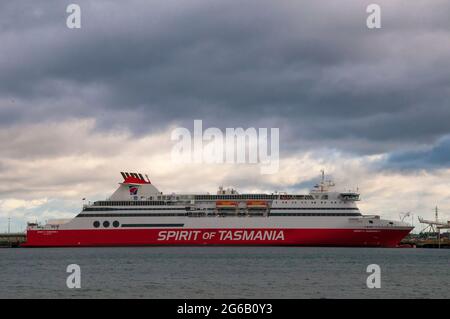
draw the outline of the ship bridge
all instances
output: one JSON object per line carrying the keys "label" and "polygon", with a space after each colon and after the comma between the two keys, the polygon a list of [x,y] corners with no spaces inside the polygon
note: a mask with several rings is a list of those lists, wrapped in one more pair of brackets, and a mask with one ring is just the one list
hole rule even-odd
{"label": "ship bridge", "polygon": [[345,202],[351,202],[358,201],[360,200],[359,196],[361,195],[357,192],[350,191],[348,192],[340,192],[334,191],[335,183],[330,180],[325,181],[325,175],[322,169],[322,178],[320,182],[314,186],[310,193],[315,199],[328,200],[339,200]]}

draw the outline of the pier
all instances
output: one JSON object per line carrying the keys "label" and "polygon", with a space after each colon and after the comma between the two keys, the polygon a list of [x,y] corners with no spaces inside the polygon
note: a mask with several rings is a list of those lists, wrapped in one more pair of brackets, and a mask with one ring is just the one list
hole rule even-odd
{"label": "pier", "polygon": [[402,240],[400,244],[402,245],[406,245],[417,248],[445,248],[450,249],[450,233],[447,232],[442,234],[435,233],[431,233],[411,234]]}
{"label": "pier", "polygon": [[420,239],[414,238],[407,238],[403,240],[402,239],[401,245],[408,245],[417,248],[445,248],[450,249],[450,239],[446,238],[439,239],[435,238]]}
{"label": "pier", "polygon": [[[426,220],[419,216],[419,222],[427,226],[419,235],[416,239],[416,247],[427,248],[450,248],[450,221],[439,220],[439,210],[437,206],[434,208],[435,214],[435,220]],[[448,231],[442,234],[440,230]]]}
{"label": "pier", "polygon": [[15,248],[20,247],[20,245],[26,241],[26,234],[24,233],[3,233],[5,234],[0,234],[0,248]]}

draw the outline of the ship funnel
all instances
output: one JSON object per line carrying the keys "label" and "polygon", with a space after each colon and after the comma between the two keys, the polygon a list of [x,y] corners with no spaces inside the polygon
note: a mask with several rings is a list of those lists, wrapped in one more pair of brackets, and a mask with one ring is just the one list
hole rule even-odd
{"label": "ship funnel", "polygon": [[120,172],[124,180],[124,183],[133,184],[151,184],[151,183],[147,175],[146,174],[147,179],[144,178],[143,174],[139,173],[132,173],[124,172]]}

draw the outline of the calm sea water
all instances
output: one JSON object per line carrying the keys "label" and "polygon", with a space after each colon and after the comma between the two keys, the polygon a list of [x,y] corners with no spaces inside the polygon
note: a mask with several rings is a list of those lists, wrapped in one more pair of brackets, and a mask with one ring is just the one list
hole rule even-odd
{"label": "calm sea water", "polygon": [[[0,298],[7,298],[214,298],[450,298],[450,249],[376,249],[340,248],[257,247],[148,247],[144,248],[79,248],[57,249],[0,249]],[[68,289],[66,285],[66,267],[70,264],[78,264],[81,268],[81,289]],[[378,264],[381,268],[381,289],[368,289],[366,285],[366,267],[370,264]]]}

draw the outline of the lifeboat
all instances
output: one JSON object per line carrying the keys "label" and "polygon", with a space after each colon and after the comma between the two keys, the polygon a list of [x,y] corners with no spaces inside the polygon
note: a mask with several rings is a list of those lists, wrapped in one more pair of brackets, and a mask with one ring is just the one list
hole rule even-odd
{"label": "lifeboat", "polygon": [[265,209],[269,206],[268,205],[266,201],[247,201],[246,204],[247,204],[247,208],[252,209]]}
{"label": "lifeboat", "polygon": [[238,207],[238,202],[234,201],[216,201],[216,208],[227,209],[234,209]]}

